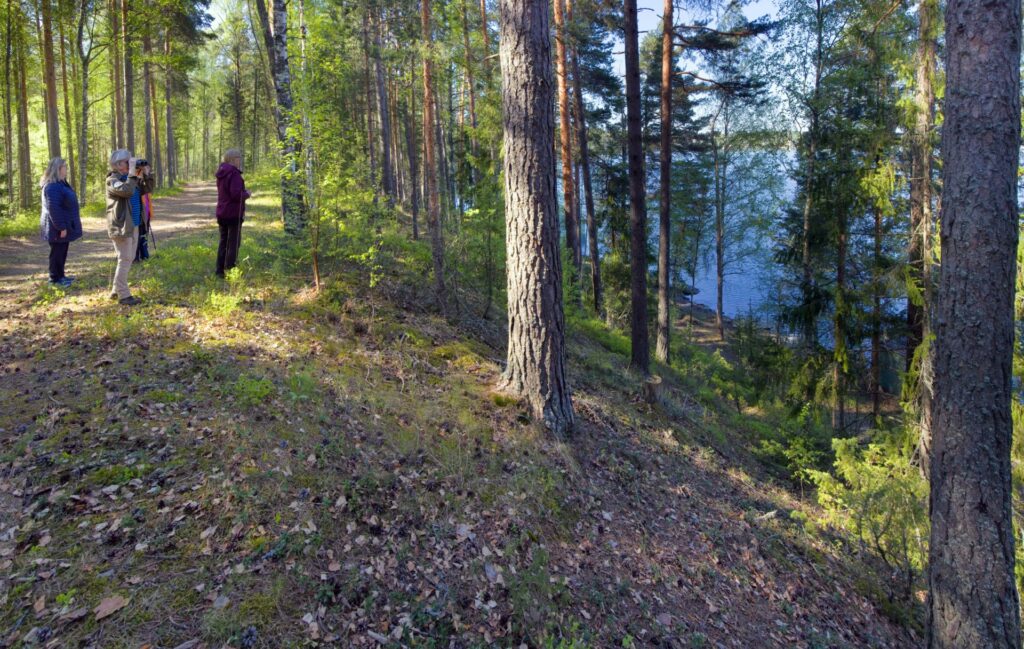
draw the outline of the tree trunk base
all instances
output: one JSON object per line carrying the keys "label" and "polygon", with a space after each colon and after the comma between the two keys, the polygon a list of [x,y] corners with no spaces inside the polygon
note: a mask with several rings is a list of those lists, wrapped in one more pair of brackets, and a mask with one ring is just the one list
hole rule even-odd
{"label": "tree trunk base", "polygon": [[658,404],[663,403],[664,397],[664,384],[661,376],[652,375],[645,378],[641,389],[644,401],[649,404]]}

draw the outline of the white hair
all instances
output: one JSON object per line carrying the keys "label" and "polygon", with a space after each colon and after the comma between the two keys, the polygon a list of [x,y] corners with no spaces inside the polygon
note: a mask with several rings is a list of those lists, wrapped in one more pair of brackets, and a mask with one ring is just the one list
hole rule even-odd
{"label": "white hair", "polygon": [[118,163],[122,161],[128,161],[131,159],[132,155],[130,151],[126,149],[118,149],[113,151],[110,158],[110,164],[112,169],[117,170]]}
{"label": "white hair", "polygon": [[242,151],[238,148],[230,148],[224,152],[222,162],[229,163],[234,160],[237,159],[241,160],[242,156]]}
{"label": "white hair", "polygon": [[48,164],[44,173],[40,181],[40,187],[44,188],[49,184],[60,180],[59,174],[61,167],[67,166],[64,159],[60,157],[54,157]]}

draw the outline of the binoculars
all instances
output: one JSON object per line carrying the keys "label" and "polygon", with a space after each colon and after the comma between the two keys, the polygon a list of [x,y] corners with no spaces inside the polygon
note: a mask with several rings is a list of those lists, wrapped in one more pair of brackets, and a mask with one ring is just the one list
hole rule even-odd
{"label": "binoculars", "polygon": [[149,164],[147,160],[143,159],[137,159],[135,165],[136,169],[144,167],[149,166]]}

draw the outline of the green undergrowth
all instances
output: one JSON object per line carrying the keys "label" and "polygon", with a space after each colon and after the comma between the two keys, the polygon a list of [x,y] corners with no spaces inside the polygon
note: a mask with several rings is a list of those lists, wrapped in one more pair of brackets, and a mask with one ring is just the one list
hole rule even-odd
{"label": "green undergrowth", "polygon": [[27,209],[19,211],[8,217],[0,218],[0,237],[24,237],[38,235],[39,231],[40,216],[38,210]]}

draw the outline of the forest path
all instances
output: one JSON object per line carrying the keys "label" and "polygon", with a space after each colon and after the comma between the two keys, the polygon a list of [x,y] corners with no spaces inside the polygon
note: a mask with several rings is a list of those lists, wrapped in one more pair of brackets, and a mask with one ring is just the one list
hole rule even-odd
{"label": "forest path", "polygon": [[[184,233],[204,228],[215,229],[216,185],[210,181],[185,185],[181,194],[154,199],[154,228],[157,249]],[[0,238],[0,298],[25,289],[27,284],[44,281],[47,276],[47,244],[36,236]],[[103,262],[113,262],[116,257],[106,231],[106,218],[95,218],[83,218],[83,237],[70,245],[67,266],[67,274],[74,277]],[[150,249],[152,255],[154,248],[151,242]]]}

